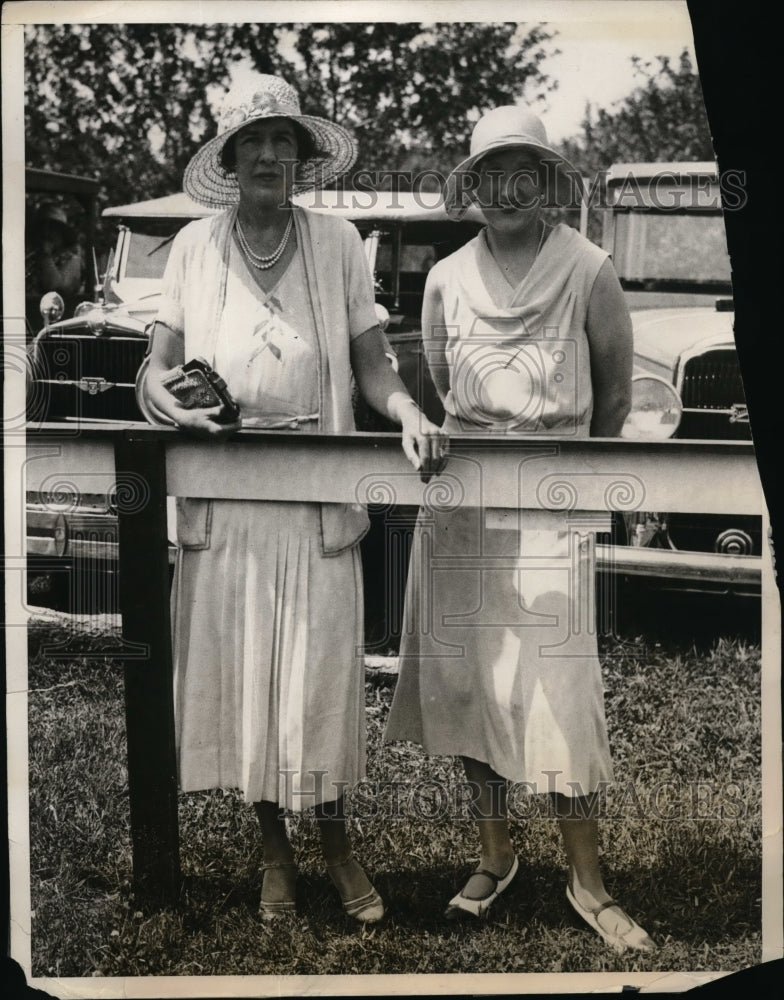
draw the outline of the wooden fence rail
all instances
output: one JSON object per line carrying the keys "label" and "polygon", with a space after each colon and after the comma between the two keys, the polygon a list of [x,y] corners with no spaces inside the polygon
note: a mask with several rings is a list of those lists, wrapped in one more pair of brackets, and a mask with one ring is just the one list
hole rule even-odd
{"label": "wooden fence rail", "polygon": [[183,437],[178,431],[131,424],[74,428],[71,424],[44,424],[28,432],[26,490],[53,496],[115,492],[119,523],[120,604],[122,626],[134,880],[137,891],[165,902],[177,898],[180,880],[169,602],[166,495],[387,504],[457,503],[488,508],[488,516],[503,520],[525,510],[529,525],[562,525],[564,512],[601,531],[611,511],[658,510],[764,516],[764,502],[750,442],[641,442],[596,439],[459,437],[452,440],[446,473],[424,486],[405,461],[397,434],[330,435],[245,430],[226,443],[204,443]]}

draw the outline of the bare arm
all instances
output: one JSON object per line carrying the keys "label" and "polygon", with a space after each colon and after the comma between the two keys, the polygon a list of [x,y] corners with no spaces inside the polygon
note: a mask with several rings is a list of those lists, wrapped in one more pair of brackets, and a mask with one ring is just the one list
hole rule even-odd
{"label": "bare arm", "polygon": [[632,326],[622,289],[611,261],[607,260],[600,270],[593,287],[589,303],[587,321],[591,374],[594,402],[590,433],[594,437],[618,437],[631,405],[631,381],[633,365],[633,349]]}
{"label": "bare arm", "polygon": [[443,403],[450,389],[448,369],[445,352],[447,339],[442,294],[435,269],[429,273],[424,292],[422,312],[422,335],[426,358],[436,391],[442,403]]}
{"label": "bare arm", "polygon": [[406,390],[405,385],[390,364],[385,352],[384,338],[379,328],[375,327],[366,331],[351,341],[351,364],[360,391],[369,404],[402,427],[402,443],[405,454],[424,481],[443,470],[446,460],[447,439],[441,430],[427,419]]}
{"label": "bare arm", "polygon": [[231,423],[217,423],[224,407],[217,407],[202,409],[185,409],[163,386],[160,381],[175,366],[184,363],[183,337],[164,324],[156,322],[153,327],[152,342],[146,391],[149,401],[182,429],[201,437],[225,437],[239,429],[242,421]]}

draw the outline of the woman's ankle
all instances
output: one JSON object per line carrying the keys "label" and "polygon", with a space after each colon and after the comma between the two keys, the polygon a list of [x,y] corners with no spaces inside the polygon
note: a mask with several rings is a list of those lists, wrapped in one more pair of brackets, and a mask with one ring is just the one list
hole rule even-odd
{"label": "woman's ankle", "polygon": [[508,849],[504,849],[489,851],[481,850],[480,857],[479,867],[497,876],[504,876],[512,865],[515,857],[515,853],[510,842]]}
{"label": "woman's ankle", "polygon": [[320,835],[322,854],[326,865],[331,866],[345,861],[352,855],[352,847],[345,820],[341,817],[316,817]]}
{"label": "woman's ankle", "polygon": [[605,887],[601,874],[596,872],[581,872],[571,869],[568,878],[568,883],[572,893],[580,904],[589,909],[602,904],[611,898]]}
{"label": "woman's ankle", "polygon": [[480,844],[480,866],[496,875],[505,875],[513,861],[515,855],[506,818],[480,819],[477,824]]}
{"label": "woman's ankle", "polygon": [[348,862],[353,856],[352,846],[350,841],[347,837],[337,841],[326,843],[322,840],[321,850],[325,866],[329,868],[340,866]]}

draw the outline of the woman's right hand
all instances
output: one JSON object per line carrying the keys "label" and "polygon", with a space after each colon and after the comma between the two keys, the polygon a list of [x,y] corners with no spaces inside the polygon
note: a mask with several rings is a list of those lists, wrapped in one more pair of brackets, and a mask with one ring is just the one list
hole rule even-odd
{"label": "woman's right hand", "polygon": [[409,398],[404,401],[410,405],[401,405],[398,412],[401,420],[402,430],[402,446],[407,458],[419,473],[422,482],[428,483],[433,475],[439,475],[445,469],[448,459],[449,438],[447,434],[437,425],[428,420],[413,399]]}
{"label": "woman's right hand", "polygon": [[188,409],[182,406],[178,401],[162,384],[162,379],[184,361],[183,336],[156,320],[151,333],[151,347],[147,376],[143,386],[148,405],[187,433],[202,439],[222,440],[239,431],[242,425],[241,417],[235,420],[221,422],[221,417],[225,411],[225,406]]}
{"label": "woman's right hand", "polygon": [[230,422],[221,422],[220,418],[225,413],[224,405],[207,408],[199,408],[187,409],[175,403],[173,410],[173,415],[178,427],[184,431],[202,439],[222,440],[228,437],[240,430],[242,425],[242,417]]}

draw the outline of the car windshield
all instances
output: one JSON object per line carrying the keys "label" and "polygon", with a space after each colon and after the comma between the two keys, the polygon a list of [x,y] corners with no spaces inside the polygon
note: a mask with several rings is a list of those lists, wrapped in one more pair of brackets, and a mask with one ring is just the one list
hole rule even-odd
{"label": "car windshield", "polygon": [[[435,263],[457,250],[478,231],[479,227],[468,223],[459,225],[449,222],[426,223],[414,222],[404,226],[379,225],[380,236],[374,272],[377,288],[377,301],[387,308],[391,315],[390,328],[394,332],[419,329],[424,289],[428,272]],[[366,237],[373,229],[361,224],[360,229]]]}
{"label": "car windshield", "polygon": [[124,278],[152,279],[162,278],[171,248],[175,233],[154,234],[131,232],[128,242],[128,251],[124,269]]}
{"label": "car windshield", "polygon": [[689,213],[624,212],[615,214],[614,264],[625,287],[666,288],[684,288],[689,285],[697,290],[730,289],[730,266],[722,215]]}

